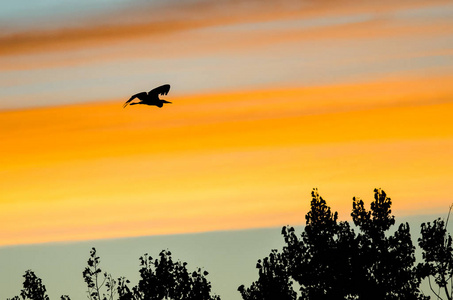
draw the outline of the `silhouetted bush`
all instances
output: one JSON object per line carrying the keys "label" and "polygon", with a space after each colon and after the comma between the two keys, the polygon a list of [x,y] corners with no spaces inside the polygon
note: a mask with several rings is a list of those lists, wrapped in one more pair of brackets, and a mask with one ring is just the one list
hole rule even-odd
{"label": "silhouetted bush", "polygon": [[[131,289],[127,285],[131,282],[124,277],[118,278],[118,285],[109,273],[101,271],[100,265],[100,258],[96,254],[96,249],[92,248],[88,262],[88,265],[83,272],[83,276],[84,280],[87,284],[87,291],[89,299],[94,300],[113,300],[117,295],[119,300],[150,300],[173,299],[202,300],[220,300],[220,297],[211,294],[211,284],[206,278],[209,272],[199,269],[190,273],[186,267],[188,263],[177,261],[173,261],[170,251],[162,250],[159,255],[159,259],[154,259],[147,254],[139,258],[141,268],[139,271],[141,278],[136,286]],[[105,288],[106,293],[102,292]]]}
{"label": "silhouetted bush", "polygon": [[[150,255],[146,254],[140,258],[140,279],[137,285],[131,289],[128,287],[129,281],[123,277],[118,278],[118,281],[114,280],[111,274],[102,271],[100,267],[100,259],[95,248],[91,248],[90,255],[87,264],[82,274],[84,280],[87,285],[87,297],[91,300],[155,300],[172,299],[201,300],[220,300],[220,297],[211,294],[211,284],[206,278],[208,272],[199,268],[194,271],[187,270],[187,263],[173,260],[170,251],[166,250],[161,251],[158,259],[153,259]],[[20,295],[6,300],[49,300],[45,287],[42,283],[42,280],[35,275],[33,271],[27,270],[24,276],[25,280]],[[63,295],[60,300],[70,300],[69,296]]]}
{"label": "silhouetted bush", "polygon": [[172,299],[203,300],[220,300],[220,296],[211,295],[211,284],[206,278],[208,271],[202,271],[199,267],[196,271],[190,272],[186,269],[187,263],[178,261],[173,261],[170,251],[162,250],[159,255],[159,258],[154,260],[152,257],[146,254],[140,258],[140,279],[137,285],[131,289],[126,285],[130,282],[124,278],[119,278],[118,292],[119,296],[119,300],[149,300]]}
{"label": "silhouetted bush", "polygon": [[[36,276],[34,272],[28,269],[23,276],[25,279],[23,285],[23,289],[21,290],[20,297],[16,296],[12,298],[6,300],[18,300],[22,299],[24,300],[28,299],[33,300],[50,300],[46,293],[46,289],[40,278]],[[68,296],[65,295],[60,297],[63,300],[71,300]]]}

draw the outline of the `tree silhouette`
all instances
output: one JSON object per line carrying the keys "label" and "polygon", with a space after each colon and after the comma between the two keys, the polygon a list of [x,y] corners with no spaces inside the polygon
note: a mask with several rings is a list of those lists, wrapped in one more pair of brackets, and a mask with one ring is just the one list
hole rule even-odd
{"label": "tree silhouette", "polygon": [[[418,274],[422,279],[427,278],[428,280],[431,291],[435,294],[438,299],[443,299],[441,292],[445,293],[445,298],[451,300],[453,296],[453,252],[452,239],[451,235],[447,233],[447,226],[449,217],[452,207],[450,207],[446,223],[440,219],[434,220],[432,224],[429,221],[426,225],[424,222],[421,226],[421,238],[417,239],[422,250],[422,254],[424,262],[418,264],[417,268]],[[434,282],[439,289],[435,290],[430,277],[434,277]]]}
{"label": "tree silhouette", "polygon": [[[91,300],[113,300],[115,293],[115,285],[116,283],[112,276],[106,272],[103,273],[103,277],[101,280],[100,275],[102,271],[99,266],[100,264],[100,257],[96,255],[96,249],[93,247],[90,252],[90,257],[87,262],[88,266],[84,270],[82,274],[85,282],[86,282],[88,290],[87,289],[88,298]],[[107,294],[103,293],[101,296],[101,291],[105,285]]]}
{"label": "tree silhouette", "polygon": [[250,286],[252,287],[246,288],[243,284],[237,289],[241,294],[243,299],[250,300],[272,300],[276,299],[285,300],[296,300],[297,294],[292,287],[292,282],[289,278],[286,265],[281,253],[274,249],[269,256],[262,260],[258,260],[256,267],[259,271],[259,279]]}
{"label": "tree silhouette", "polygon": [[357,279],[357,295],[364,299],[426,299],[419,291],[420,280],[417,276],[415,266],[415,248],[412,241],[408,222],[400,225],[393,235],[386,235],[387,231],[395,224],[395,219],[391,212],[391,199],[387,197],[385,192],[379,189],[374,189],[374,200],[371,204],[371,211],[365,210],[363,201],[357,198],[353,198],[353,211],[351,215],[355,224],[363,232],[357,235],[358,247],[358,255],[355,264],[355,272],[360,275]]}
{"label": "tree silhouette", "polygon": [[[20,297],[16,296],[12,298],[6,300],[21,300],[19,299],[27,300],[25,299],[34,300],[50,300],[46,292],[46,288],[41,279],[35,275],[34,271],[27,270],[23,276],[25,279],[23,285],[23,289],[21,290]],[[65,295],[60,297],[63,300],[70,300],[69,296]]]}
{"label": "tree silhouette", "polygon": [[130,282],[123,277],[118,279],[119,283],[118,288],[119,300],[129,300],[134,299],[139,300],[183,299],[192,300],[220,300],[220,296],[211,295],[211,284],[206,278],[208,271],[202,271],[199,267],[196,271],[190,272],[186,269],[187,263],[173,260],[171,256],[171,251],[164,250],[159,253],[159,258],[154,260],[152,257],[146,254],[140,258],[140,279],[137,286],[133,287],[132,290],[126,285]]}
{"label": "tree silhouette", "polygon": [[[314,188],[309,212],[305,215],[306,225],[299,236],[293,226],[283,226],[282,233],[285,244],[281,251],[273,249],[269,255],[257,263],[258,279],[248,287],[241,285],[238,290],[244,300],[297,300],[351,299],[391,300],[395,299],[412,300],[422,300],[430,298],[423,295],[419,289],[421,280],[427,279],[432,292],[440,299],[453,300],[453,239],[447,231],[447,226],[452,207],[451,207],[446,221],[439,219],[421,225],[421,237],[417,240],[422,252],[423,261],[415,266],[415,248],[412,241],[408,222],[401,224],[391,234],[390,231],[395,224],[395,218],[392,214],[391,208],[392,200],[380,189],[374,189],[374,198],[368,211],[360,198],[353,198],[351,215],[355,228],[345,221],[338,221],[338,213],[332,211],[325,200],[319,195],[318,190]],[[136,286],[129,288],[130,281],[123,277],[114,280],[111,274],[102,271],[96,249],[92,248],[85,268],[82,274],[87,287],[87,295],[90,300],[162,300],[166,299],[205,300],[220,300],[219,296],[212,294],[211,284],[207,279],[208,272],[198,268],[194,271],[188,271],[186,262],[173,260],[171,252],[167,250],[161,251],[155,260],[147,254],[140,257],[140,278]],[[45,286],[32,270],[27,270],[24,276],[23,288],[19,295],[6,300],[49,300]],[[69,296],[63,295],[60,300],[70,300]],[[299,286],[299,294],[294,289],[295,285]]]}
{"label": "tree silhouette", "polygon": [[393,235],[389,235],[388,230],[395,224],[395,219],[391,212],[391,201],[381,189],[376,189],[370,212],[366,210],[363,201],[353,197],[352,219],[360,231],[357,235],[347,222],[338,222],[338,213],[332,211],[315,188],[312,192],[311,209],[306,215],[306,227],[299,238],[293,227],[286,226],[281,230],[286,244],[283,248],[281,256],[276,252],[272,253],[280,259],[266,260],[273,265],[265,267],[270,270],[283,270],[279,273],[259,272],[259,279],[246,290],[242,285],[239,289],[243,299],[268,299],[249,297],[252,293],[256,295],[266,295],[264,283],[278,286],[281,291],[291,289],[291,279],[300,284],[301,299],[428,299],[419,292],[420,280],[416,272],[414,250],[408,224],[401,224]]}
{"label": "tree silhouette", "polygon": [[338,222],[338,212],[333,213],[323,198],[319,194],[315,188],[312,192],[311,208],[306,217],[306,226],[299,239],[293,227],[284,227],[282,231],[286,244],[282,251],[287,259],[289,274],[301,287],[301,299],[343,299],[351,294],[352,289],[353,276],[351,260],[357,250],[354,231],[349,226],[348,222]]}

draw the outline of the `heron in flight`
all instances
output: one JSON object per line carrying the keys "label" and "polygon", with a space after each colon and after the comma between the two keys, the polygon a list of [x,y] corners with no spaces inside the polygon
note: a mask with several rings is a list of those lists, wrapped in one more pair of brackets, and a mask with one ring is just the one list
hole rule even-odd
{"label": "heron in flight", "polygon": [[[163,85],[153,89],[147,93],[145,92],[141,92],[134,95],[127,101],[124,104],[123,108],[125,108],[128,104],[131,105],[142,104],[149,105],[153,105],[162,108],[164,103],[173,103],[162,99],[159,99],[159,95],[167,95],[170,89],[170,85],[168,84],[164,84],[166,85]],[[142,101],[138,102],[130,102],[136,98],[137,98]]]}

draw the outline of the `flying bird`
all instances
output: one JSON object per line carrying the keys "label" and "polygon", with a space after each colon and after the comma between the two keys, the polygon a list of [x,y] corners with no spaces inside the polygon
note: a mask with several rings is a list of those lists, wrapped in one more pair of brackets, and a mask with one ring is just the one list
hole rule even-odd
{"label": "flying bird", "polygon": [[[159,95],[167,95],[170,89],[170,85],[168,84],[164,84],[166,85],[163,85],[153,89],[147,93],[145,92],[141,92],[134,95],[127,101],[124,104],[123,108],[125,108],[128,104],[131,105],[142,104],[149,105],[153,105],[162,108],[164,103],[173,103],[162,99],[159,99]],[[130,102],[135,99],[136,98],[137,98],[142,101],[138,102]]]}

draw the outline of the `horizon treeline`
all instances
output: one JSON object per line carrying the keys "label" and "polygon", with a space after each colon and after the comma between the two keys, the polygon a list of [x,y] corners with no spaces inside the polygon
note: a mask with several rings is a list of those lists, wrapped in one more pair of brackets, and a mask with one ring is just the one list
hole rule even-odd
{"label": "horizon treeline", "polygon": [[[438,299],[453,299],[453,243],[451,235],[447,231],[448,221],[452,206],[445,221],[439,218],[431,222],[421,224],[420,229],[421,237],[417,240],[422,254],[422,261],[416,263],[415,250],[408,222],[399,224],[392,234],[390,230],[396,222],[391,210],[391,200],[382,189],[374,189],[374,198],[368,211],[363,200],[353,197],[351,217],[355,228],[347,221],[338,221],[338,213],[333,211],[319,194],[317,189],[313,189],[310,210],[305,216],[306,224],[301,234],[297,234],[294,227],[284,226],[281,231],[285,244],[281,250],[272,249],[267,257],[257,260],[258,278],[248,287],[241,285],[238,290],[244,300],[280,300],[369,299],[373,300],[400,299],[421,300],[430,299],[420,288],[421,282],[427,279],[430,292]],[[100,268],[100,258],[93,247],[82,275],[87,287],[87,297],[91,300],[155,300],[168,299],[207,300],[220,300],[220,296],[213,294],[207,271],[200,268],[191,271],[187,269],[187,263],[173,259],[170,250],[162,250],[156,259],[145,253],[140,259],[139,282],[133,288],[125,277],[114,278]],[[45,286],[40,278],[31,270],[25,271],[23,287],[19,295],[6,300],[49,300]],[[61,295],[60,300],[70,300],[69,295]]]}

